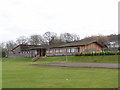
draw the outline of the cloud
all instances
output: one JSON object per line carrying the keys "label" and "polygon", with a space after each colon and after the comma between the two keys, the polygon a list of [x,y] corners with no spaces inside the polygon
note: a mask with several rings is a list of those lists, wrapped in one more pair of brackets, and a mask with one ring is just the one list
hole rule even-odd
{"label": "cloud", "polygon": [[[51,31],[55,32],[59,34],[64,32],[68,32],[73,33],[80,34],[81,37],[84,37],[88,35],[100,34],[104,34],[117,33],[118,30],[117,27],[117,1],[113,0],[1,0],[0,3],[0,41],[13,40],[20,36],[28,36],[32,34],[42,34],[46,32],[47,31]],[[5,37],[8,36],[10,37]]]}

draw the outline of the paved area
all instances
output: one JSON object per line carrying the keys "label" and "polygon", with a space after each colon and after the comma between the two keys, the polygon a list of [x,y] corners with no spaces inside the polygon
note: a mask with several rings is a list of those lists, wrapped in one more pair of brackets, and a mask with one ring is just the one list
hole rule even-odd
{"label": "paved area", "polygon": [[34,65],[47,66],[55,66],[68,67],[75,67],[88,68],[105,68],[116,69],[120,69],[120,64],[109,64],[95,63],[69,63],[62,62],[58,63],[46,64],[32,64]]}

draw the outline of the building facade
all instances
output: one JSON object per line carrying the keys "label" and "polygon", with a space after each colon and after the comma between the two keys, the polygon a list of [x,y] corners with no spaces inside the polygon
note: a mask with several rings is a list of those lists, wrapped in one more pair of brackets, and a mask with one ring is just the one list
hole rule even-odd
{"label": "building facade", "polygon": [[61,45],[55,45],[57,46],[53,45],[55,46],[51,45],[53,46],[47,45],[46,46],[44,45],[45,46],[39,45],[19,45],[13,49],[11,51],[9,55],[9,57],[29,57],[44,56],[59,56],[70,55],[74,55],[75,53],[82,52],[82,53],[89,52],[102,52],[104,47],[104,46],[95,41],[91,41],[87,42],[89,41],[85,42],[79,41],[78,42],[74,42],[68,43]]}
{"label": "building facade", "polygon": [[39,45],[27,45],[21,44],[17,46],[10,51],[8,57],[36,57],[38,55],[38,51],[35,49],[30,49],[32,48],[41,46]]}
{"label": "building facade", "polygon": [[108,47],[109,51],[120,51],[120,44],[117,40],[116,42],[109,42],[109,43]]}
{"label": "building facade", "polygon": [[46,54],[48,56],[57,56],[70,55],[74,55],[75,53],[82,52],[82,53],[89,52],[102,52],[103,50],[103,46],[102,46],[95,42],[85,45],[77,45],[73,46],[75,45],[71,46],[65,46],[61,47],[63,46],[58,47],[50,48],[52,49],[47,49]]}

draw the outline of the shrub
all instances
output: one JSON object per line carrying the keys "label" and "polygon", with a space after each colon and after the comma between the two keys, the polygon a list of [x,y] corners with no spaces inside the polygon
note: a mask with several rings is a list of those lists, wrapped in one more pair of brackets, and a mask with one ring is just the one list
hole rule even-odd
{"label": "shrub", "polygon": [[100,52],[100,55],[105,55],[105,53],[104,52]]}
{"label": "shrub", "polygon": [[84,54],[82,53],[75,53],[75,56],[84,56]]}
{"label": "shrub", "polygon": [[92,56],[92,53],[88,52],[89,53],[85,53],[85,56]]}
{"label": "shrub", "polygon": [[120,52],[107,51],[105,52],[96,52],[92,53],[94,52],[81,53],[76,53],[75,56],[95,56],[108,55],[120,55]]}
{"label": "shrub", "polygon": [[79,56],[79,53],[75,53],[75,56]]}
{"label": "shrub", "polygon": [[117,55],[120,55],[120,52],[117,52]]}
{"label": "shrub", "polygon": [[84,54],[82,53],[80,53],[79,56],[84,56]]}
{"label": "shrub", "polygon": [[6,57],[6,53],[3,51],[0,52],[0,57]]}

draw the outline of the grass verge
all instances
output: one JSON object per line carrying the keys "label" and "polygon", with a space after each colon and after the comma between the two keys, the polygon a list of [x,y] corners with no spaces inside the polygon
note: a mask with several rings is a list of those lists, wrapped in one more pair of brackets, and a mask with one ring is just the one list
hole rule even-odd
{"label": "grass verge", "polygon": [[38,61],[38,63],[48,63],[63,62],[75,62],[82,63],[80,62],[85,63],[118,63],[118,59],[119,55],[113,55],[109,56],[66,56],[68,57],[64,56],[60,56],[50,57],[46,57]]}

